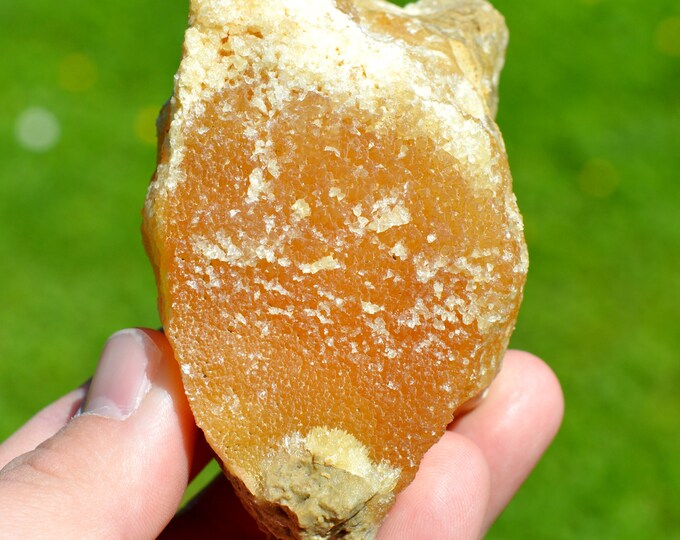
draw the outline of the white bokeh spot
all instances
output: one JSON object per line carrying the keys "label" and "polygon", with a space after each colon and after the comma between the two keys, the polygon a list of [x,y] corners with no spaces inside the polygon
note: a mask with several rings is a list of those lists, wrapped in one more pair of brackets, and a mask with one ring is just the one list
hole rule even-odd
{"label": "white bokeh spot", "polygon": [[61,127],[55,115],[50,111],[41,107],[29,107],[23,111],[17,118],[15,126],[15,134],[17,142],[25,149],[36,152],[44,152],[49,150],[57,144],[61,134]]}

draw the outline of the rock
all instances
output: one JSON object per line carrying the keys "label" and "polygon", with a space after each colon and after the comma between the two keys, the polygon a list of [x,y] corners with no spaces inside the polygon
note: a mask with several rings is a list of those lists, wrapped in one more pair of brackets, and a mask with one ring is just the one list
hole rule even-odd
{"label": "rock", "polygon": [[143,237],[157,277],[160,316],[182,370],[186,391],[196,418],[247,508],[267,531],[279,538],[372,538],[397,493],[412,481],[423,454],[441,437],[456,408],[488,386],[499,367],[518,313],[528,261],[503,142],[494,120],[498,82],[507,36],[502,17],[482,0],[422,0],[403,9],[379,0],[194,0],[173,96],[160,116],[158,164],[144,209]]}

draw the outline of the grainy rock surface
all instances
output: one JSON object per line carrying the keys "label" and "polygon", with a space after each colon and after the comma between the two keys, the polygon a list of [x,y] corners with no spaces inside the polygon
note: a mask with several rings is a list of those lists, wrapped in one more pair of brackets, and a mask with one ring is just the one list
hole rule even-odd
{"label": "grainy rock surface", "polygon": [[159,157],[144,211],[144,240],[157,276],[160,315],[183,372],[185,387],[196,418],[243,501],[267,531],[280,538],[372,538],[397,493],[412,480],[423,454],[442,434],[456,407],[487,387],[498,368],[518,312],[528,261],[503,142],[495,122],[498,80],[508,35],[501,16],[483,0],[421,0],[402,9],[381,0],[194,0],[173,96],[159,118]]}

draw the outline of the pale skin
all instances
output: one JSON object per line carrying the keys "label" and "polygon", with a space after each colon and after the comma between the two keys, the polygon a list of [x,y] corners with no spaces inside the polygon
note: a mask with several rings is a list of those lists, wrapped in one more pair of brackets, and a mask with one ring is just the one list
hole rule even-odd
{"label": "pale skin", "polygon": [[[3,535],[12,538],[214,538],[242,540],[265,538],[237,501],[225,477],[216,478],[182,513],[175,513],[188,483],[213,455],[198,432],[182,389],[179,371],[163,333],[150,330],[129,330],[110,338],[87,395],[86,385],[70,392],[35,415],[0,445],[0,522]],[[455,420],[438,443],[426,454],[415,480],[400,495],[378,533],[379,540],[464,540],[481,538],[521,486],[556,434],[563,415],[563,396],[556,377],[543,361],[526,352],[508,351],[501,369],[484,400]]]}

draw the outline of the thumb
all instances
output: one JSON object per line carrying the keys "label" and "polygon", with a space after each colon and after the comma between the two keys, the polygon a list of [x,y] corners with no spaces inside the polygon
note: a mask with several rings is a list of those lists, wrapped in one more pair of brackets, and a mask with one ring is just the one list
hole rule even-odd
{"label": "thumb", "polygon": [[174,514],[187,485],[196,431],[182,388],[180,376],[169,345],[161,333],[148,330],[130,329],[115,333],[107,343],[82,408],[82,412],[53,436],[33,450],[16,458],[0,471],[0,522],[4,533],[13,538],[61,537],[66,538],[151,538],[157,536]]}

